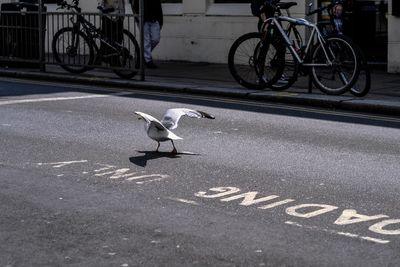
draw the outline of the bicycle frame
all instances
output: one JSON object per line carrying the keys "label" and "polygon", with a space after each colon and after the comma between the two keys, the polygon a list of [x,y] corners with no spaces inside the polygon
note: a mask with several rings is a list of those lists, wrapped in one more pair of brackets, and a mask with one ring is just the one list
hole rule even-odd
{"label": "bicycle frame", "polygon": [[[108,47],[114,51],[114,53],[112,54],[107,54],[108,58],[109,57],[119,54],[118,48],[121,48],[123,46],[115,42],[112,44],[108,42],[104,39],[101,36],[100,30],[97,28],[89,21],[83,16],[80,13],[80,8],[74,8],[74,12],[71,14],[76,15],[76,19],[75,20],[74,17],[69,18],[73,25],[73,29],[77,31],[81,31],[82,29],[92,42],[92,44],[96,51],[97,54],[100,50],[94,39],[96,39],[100,41],[100,43],[104,44]],[[116,47],[117,45],[118,47],[117,49]]]}
{"label": "bicycle frame", "polygon": [[[283,16],[278,16],[276,17],[272,17],[265,20],[262,27],[262,31],[268,31],[270,25],[276,26],[276,30],[277,29],[284,40],[287,46],[297,62],[298,63],[303,66],[310,67],[327,67],[332,66],[332,62],[329,57],[325,47],[325,41],[316,24],[314,24],[304,19],[300,19]],[[303,26],[312,29],[311,34],[308,40],[304,53],[303,57],[297,52],[287,34],[283,28],[280,22],[287,22],[296,26]],[[313,43],[315,39],[320,43],[326,58],[327,62],[326,64],[320,64],[306,63],[306,60],[309,54],[311,49],[314,45]]]}
{"label": "bicycle frame", "polygon": [[[91,37],[92,38],[98,38],[99,34],[98,29],[82,16],[81,14],[77,14],[77,22],[73,22],[74,26],[75,27],[79,29],[80,29],[81,24],[87,36]],[[71,18],[71,22],[72,20],[74,18]],[[95,35],[91,33],[96,33]]]}

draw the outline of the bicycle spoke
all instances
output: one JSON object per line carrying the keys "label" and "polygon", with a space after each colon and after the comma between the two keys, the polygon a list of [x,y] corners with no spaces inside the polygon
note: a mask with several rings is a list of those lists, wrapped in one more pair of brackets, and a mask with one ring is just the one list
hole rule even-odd
{"label": "bicycle spoke", "polygon": [[[340,94],[345,92],[350,89],[358,77],[359,69],[359,63],[355,51],[349,42],[344,37],[338,36],[327,37],[325,46],[319,45],[314,52],[313,59],[314,66],[312,69],[312,73],[316,84],[323,92],[330,94]],[[327,63],[327,59],[327,55],[332,64],[325,67],[321,66]],[[324,54],[326,50],[327,54]]]}

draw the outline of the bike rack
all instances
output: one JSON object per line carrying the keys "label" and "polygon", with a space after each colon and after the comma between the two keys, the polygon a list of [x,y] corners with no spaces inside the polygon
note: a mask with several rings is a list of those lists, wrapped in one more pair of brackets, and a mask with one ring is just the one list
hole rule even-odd
{"label": "bike rack", "polygon": [[[28,62],[37,68],[42,72],[46,72],[46,66],[59,64],[52,58],[51,43],[54,33],[61,28],[66,27],[71,14],[59,12],[48,12],[43,0],[37,0],[37,4],[32,4],[26,3],[27,6],[36,6],[36,8],[31,8],[22,10],[10,11],[5,12],[0,10],[0,17],[3,16],[3,24],[0,24],[0,63],[9,67],[17,66],[26,67]],[[139,52],[140,66],[138,66],[138,79],[145,80],[144,57],[143,49],[144,43],[143,19],[144,19],[143,5],[145,0],[139,0],[139,14],[129,15],[125,14],[125,25],[128,25],[128,29],[133,35],[137,34],[139,45]],[[116,69],[108,63],[100,65],[94,65],[89,67],[95,68]],[[90,18],[97,16],[102,16],[98,13],[81,13]],[[35,37],[29,37],[21,31],[27,31],[30,30]],[[25,50],[24,45],[31,45],[35,48]],[[34,56],[27,57],[27,53],[33,53]],[[24,21],[29,24],[25,28],[23,25]],[[125,8],[130,10],[130,4]],[[13,52],[18,48],[18,53]],[[8,42],[7,38],[12,40]],[[31,25],[35,25],[34,29]],[[10,47],[14,50],[9,49]]]}

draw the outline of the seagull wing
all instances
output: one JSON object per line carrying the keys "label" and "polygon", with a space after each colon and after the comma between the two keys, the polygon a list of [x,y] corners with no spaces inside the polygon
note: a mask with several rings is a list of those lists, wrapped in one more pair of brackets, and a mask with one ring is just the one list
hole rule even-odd
{"label": "seagull wing", "polygon": [[172,109],[168,109],[164,115],[162,120],[161,121],[161,122],[166,128],[171,130],[176,128],[178,127],[178,123],[181,117],[183,116],[187,116],[195,118],[202,118],[215,119],[215,117],[214,116],[207,113],[201,111],[184,108],[176,108]]}
{"label": "seagull wing", "polygon": [[147,122],[145,123],[151,123],[152,121],[157,122],[161,124],[161,122],[152,116],[148,114],[141,112],[138,111],[134,112],[134,113],[142,118]]}

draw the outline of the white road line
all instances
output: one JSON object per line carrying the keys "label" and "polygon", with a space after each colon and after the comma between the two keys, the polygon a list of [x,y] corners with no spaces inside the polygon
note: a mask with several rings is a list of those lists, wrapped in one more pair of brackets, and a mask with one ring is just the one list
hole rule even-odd
{"label": "white road line", "polygon": [[199,203],[195,201],[183,199],[181,198],[176,198],[168,197],[167,199],[183,203],[187,204],[198,205],[199,205]]}
{"label": "white road line", "polygon": [[343,232],[332,230],[320,228],[316,226],[305,226],[295,222],[290,221],[286,221],[285,224],[286,224],[302,228],[313,230],[317,230],[330,233],[330,234],[334,234],[344,236],[361,240],[364,240],[380,244],[385,244],[390,243],[390,241],[366,236],[362,236],[355,234],[351,233]]}
{"label": "white road line", "polygon": [[80,160],[78,161],[70,161],[60,162],[44,163],[37,163],[38,166],[49,165],[53,167],[54,168],[60,168],[68,165],[80,163],[86,163],[89,161],[87,160]]}
{"label": "white road line", "polygon": [[0,101],[0,106],[16,104],[34,103],[41,102],[61,101],[71,100],[84,99],[99,98],[103,98],[111,96],[109,95],[87,95],[85,96],[63,97],[44,98],[28,99],[12,100],[4,101]]}
{"label": "white road line", "polygon": [[136,182],[136,184],[146,184],[148,183],[161,181],[166,179],[170,176],[164,176],[166,177],[162,177],[150,180]]}
{"label": "white road line", "polygon": [[131,181],[141,179],[153,177],[167,178],[169,177],[168,175],[158,174],[148,174],[150,175],[145,175],[130,177],[124,180],[129,181]]}
{"label": "white road line", "polygon": [[365,240],[374,242],[382,244],[386,244],[390,242],[389,240],[385,240],[374,238],[361,236],[360,238]]}

